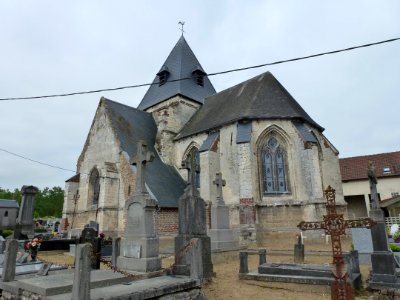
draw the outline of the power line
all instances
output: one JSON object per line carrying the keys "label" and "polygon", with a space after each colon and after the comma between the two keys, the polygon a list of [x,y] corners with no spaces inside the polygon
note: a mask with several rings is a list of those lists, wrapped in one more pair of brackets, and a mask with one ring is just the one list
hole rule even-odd
{"label": "power line", "polygon": [[[247,67],[237,68],[229,70],[216,72],[208,74],[206,76],[213,76],[236,72],[252,69],[281,64],[291,62],[303,60],[313,58],[321,56],[334,54],[342,52],[351,51],[357,49],[369,47],[392,42],[400,40],[400,38],[394,38],[390,39],[381,41],[347,48],[315,54],[289,59],[283,60],[251,66]],[[119,87],[85,91],[79,92],[75,92],[60,94],[45,95],[39,96],[20,97],[4,98],[0,98],[0,101],[23,100],[28,100],[49,98],[58,97],[64,97],[78,95],[88,94],[111,91],[143,87],[152,85],[159,84],[157,81],[152,83],[146,83]],[[191,77],[179,78],[181,79],[169,80],[165,83],[170,83],[180,81],[192,79]]]}
{"label": "power line", "polygon": [[[76,174],[77,174],[77,172],[73,170],[57,166],[39,161],[21,155],[7,150],[2,148],[0,148],[0,151],[2,151],[9,154],[19,158],[21,158],[35,163],[49,167],[62,170],[65,171],[72,172]],[[116,179],[116,178],[105,176],[100,176],[100,178]],[[88,173],[80,172],[80,174],[89,175],[91,175]]]}
{"label": "power line", "polygon": [[2,151],[9,154],[26,160],[39,164],[44,165],[49,167],[58,169],[71,172],[76,173],[76,171],[72,170],[57,166],[42,162],[26,157],[12,152],[2,148],[0,148],[0,151]]}

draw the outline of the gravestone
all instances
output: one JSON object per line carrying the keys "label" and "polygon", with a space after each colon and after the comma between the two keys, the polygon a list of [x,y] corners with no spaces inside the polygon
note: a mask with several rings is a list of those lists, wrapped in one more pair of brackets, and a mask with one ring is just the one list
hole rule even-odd
{"label": "gravestone", "polygon": [[16,267],[16,259],[18,248],[18,241],[14,239],[10,240],[7,240],[6,249],[4,256],[4,259],[2,272],[2,276],[1,280],[4,282],[8,282],[13,281],[15,277]]}
{"label": "gravestone", "polygon": [[0,235],[0,254],[3,254],[5,250],[6,244],[6,240],[3,238],[4,237]]}
{"label": "gravestone", "polygon": [[75,263],[74,277],[72,291],[72,300],[90,300],[90,292],[91,270],[91,258],[93,251],[91,244],[81,244],[77,245],[77,249]]}
{"label": "gravestone", "polygon": [[234,236],[233,232],[230,228],[229,213],[229,207],[225,205],[223,197],[223,187],[227,183],[222,178],[222,173],[216,173],[216,177],[213,183],[216,187],[217,193],[216,202],[211,208],[211,229],[209,230],[209,234],[211,238],[211,246],[212,250],[217,249],[231,249],[238,245],[234,240]]}
{"label": "gravestone", "polygon": [[99,223],[98,223],[95,221],[91,220],[88,225],[89,228],[93,228],[98,234],[99,232]]}
{"label": "gravestone", "polygon": [[33,216],[34,208],[35,196],[38,191],[38,188],[33,186],[24,186],[21,188],[22,198],[20,209],[17,220],[17,224],[14,230],[13,234],[13,238],[20,240],[25,239],[30,239],[34,237],[34,227]]}
{"label": "gravestone", "polygon": [[352,228],[351,230],[352,240],[354,247],[354,249],[358,251],[359,256],[359,260],[361,264],[367,264],[371,265],[371,255],[373,252],[373,247],[371,235],[371,230],[366,228]]}
{"label": "gravestone", "polygon": [[297,242],[294,246],[294,262],[297,263],[303,263],[304,261],[304,247],[303,238],[301,234],[300,234],[298,235],[297,236]]}
{"label": "gravestone", "polygon": [[18,258],[16,262],[22,264],[28,263],[27,262],[29,257],[29,253],[25,252],[26,253],[22,253]]}
{"label": "gravestone", "polygon": [[[80,244],[88,243],[92,245],[91,265],[92,269],[99,269],[100,267],[100,257],[101,245],[101,241],[97,236],[98,232],[93,228],[89,227],[87,227],[82,230],[82,233],[80,239]],[[76,247],[76,251],[78,251],[78,247]]]}
{"label": "gravestone", "polygon": [[52,263],[43,263],[43,264],[37,274],[37,275],[42,276],[47,276],[50,269],[52,265]]}
{"label": "gravestone", "polygon": [[161,269],[161,260],[159,257],[159,239],[157,234],[155,225],[156,201],[150,198],[145,186],[145,174],[146,164],[154,159],[154,153],[147,151],[146,141],[140,140],[137,146],[137,153],[130,163],[136,166],[136,188],[134,193],[126,202],[127,219],[124,237],[121,241],[120,254],[117,258],[117,267],[121,269],[142,272],[149,272],[156,271]]}
{"label": "gravestone", "polygon": [[373,248],[373,252],[371,255],[371,261],[372,267],[371,278],[369,282],[370,288],[374,289],[387,288],[400,288],[400,279],[396,273],[396,268],[397,264],[393,254],[389,249],[385,223],[384,214],[379,205],[379,198],[377,190],[377,183],[378,183],[376,175],[375,168],[371,162],[369,162],[367,175],[369,179],[371,198],[371,204],[370,217],[378,224],[371,229],[371,233]]}
{"label": "gravestone", "polygon": [[213,270],[213,265],[211,259],[211,241],[206,232],[206,206],[204,201],[200,196],[196,186],[196,173],[200,172],[199,167],[194,160],[188,159],[182,162],[182,167],[188,170],[188,184],[183,195],[179,198],[179,231],[178,235],[175,239],[175,264],[173,270],[173,274],[190,276],[190,267],[191,261],[189,252],[191,247],[191,240],[194,238],[201,240],[201,258],[203,278],[208,279],[214,275]]}

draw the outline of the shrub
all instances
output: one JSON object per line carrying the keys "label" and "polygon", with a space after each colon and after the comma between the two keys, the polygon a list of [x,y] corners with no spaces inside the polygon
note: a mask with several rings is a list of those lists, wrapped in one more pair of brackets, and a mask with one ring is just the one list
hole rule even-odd
{"label": "shrub", "polygon": [[43,233],[47,232],[47,229],[45,228],[38,228],[34,229],[34,232],[37,233]]}
{"label": "shrub", "polygon": [[389,246],[393,253],[394,252],[400,252],[400,246],[396,244],[389,244]]}
{"label": "shrub", "polygon": [[14,233],[12,232],[14,231],[7,229],[6,229],[2,231],[1,235],[5,238],[8,236],[9,236]]}

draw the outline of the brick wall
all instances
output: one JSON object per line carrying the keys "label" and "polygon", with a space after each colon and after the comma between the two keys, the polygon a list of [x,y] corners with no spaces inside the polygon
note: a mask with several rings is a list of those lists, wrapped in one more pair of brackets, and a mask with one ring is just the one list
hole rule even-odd
{"label": "brick wall", "polygon": [[166,234],[177,234],[178,232],[178,209],[176,208],[162,208],[161,210],[157,212],[157,219],[158,233],[159,235]]}

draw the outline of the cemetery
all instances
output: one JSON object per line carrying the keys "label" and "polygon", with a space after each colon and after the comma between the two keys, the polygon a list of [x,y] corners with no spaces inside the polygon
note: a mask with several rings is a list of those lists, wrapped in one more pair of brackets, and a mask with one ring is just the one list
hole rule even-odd
{"label": "cemetery", "polygon": [[[377,182],[373,166],[369,166],[372,206],[370,217],[348,220],[336,210],[335,190],[329,186],[325,191],[326,203],[326,214],[322,219],[298,224],[299,233],[293,241],[292,249],[286,247],[278,248],[279,243],[256,247],[244,247],[232,251],[222,252],[211,244],[232,243],[232,236],[221,190],[224,183],[221,173],[217,173],[214,181],[217,191],[216,222],[221,225],[211,233],[206,230],[206,206],[195,185],[195,178],[200,169],[191,161],[183,161],[181,166],[189,172],[187,186],[179,201],[179,232],[175,239],[175,250],[173,255],[167,256],[159,252],[158,235],[154,223],[155,204],[145,188],[146,165],[152,162],[153,155],[144,141],[138,141],[138,154],[132,159],[131,164],[136,165],[138,177],[135,190],[126,204],[127,224],[123,237],[114,237],[110,243],[106,242],[97,222],[91,221],[85,225],[77,238],[69,238],[67,233],[44,241],[42,235],[35,235],[33,215],[36,187],[25,185],[22,189],[22,202],[13,228],[13,235],[5,239],[0,236],[0,287],[2,300],[21,299],[226,299],[242,299],[249,297],[256,299],[365,299],[369,297],[388,297],[378,299],[392,299],[400,294],[399,260],[391,249],[395,243],[388,230],[377,197]],[[316,231],[321,230],[326,238],[324,243],[308,243],[306,234],[309,230]],[[41,249],[41,245],[47,242],[58,242],[69,247]],[[398,226],[392,226],[392,237],[398,230]]]}

